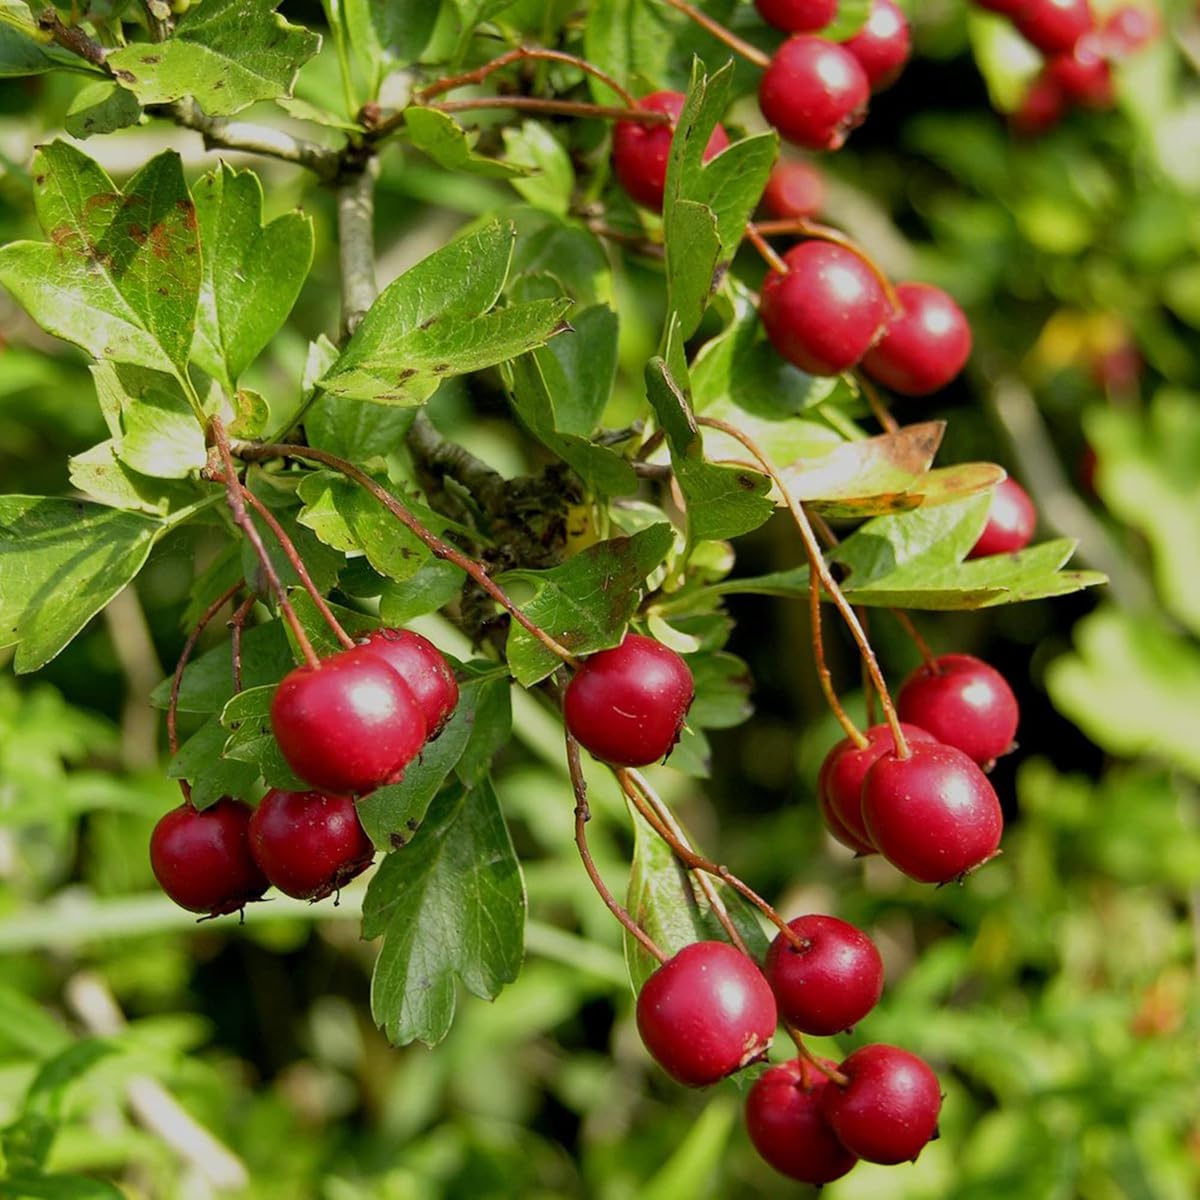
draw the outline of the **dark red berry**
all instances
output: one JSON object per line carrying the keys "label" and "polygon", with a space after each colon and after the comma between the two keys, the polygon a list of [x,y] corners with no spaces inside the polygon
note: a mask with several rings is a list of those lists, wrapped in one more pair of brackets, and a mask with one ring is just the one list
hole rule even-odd
{"label": "dark red berry", "polygon": [[811,150],[837,151],[865,117],[870,94],[870,86],[866,73],[853,54],[840,45],[809,34],[800,34],[791,38],[780,47],[763,74],[759,89],[759,102],[763,114],[785,139]]}
{"label": "dark red berry", "polygon": [[436,737],[450,717],[458,703],[459,689],[451,668],[434,644],[417,633],[408,630],[384,628],[371,633],[362,645],[398,673],[421,707],[429,739]]}
{"label": "dark red berry", "polygon": [[1138,5],[1125,5],[1112,12],[1103,23],[1102,31],[1106,52],[1113,57],[1123,57],[1136,52],[1156,40],[1161,32],[1160,18],[1156,10]]}
{"label": "dark red berry", "polygon": [[625,766],[643,766],[666,758],[677,741],[694,695],[694,683],[690,670],[679,655],[654,639],[630,633],[619,646],[590,656],[570,680],[564,695],[564,717],[571,734],[600,761]]}
{"label": "dark red berry", "polygon": [[1044,68],[1030,84],[1017,109],[1011,114],[1010,121],[1013,130],[1022,136],[1036,136],[1045,132],[1057,125],[1067,110],[1067,98],[1058,84]]}
{"label": "dark red berry", "polygon": [[1043,54],[1051,56],[1069,51],[1081,37],[1095,27],[1089,0],[1030,0],[1029,4],[1013,19],[1017,29]]}
{"label": "dark red berry", "polygon": [[963,654],[948,654],[918,668],[906,679],[897,696],[897,709],[902,719],[926,730],[944,744],[956,747],[980,765],[986,765],[1011,750],[1019,719],[1019,709],[1016,698],[1003,675],[977,657]]}
{"label": "dark red berry", "polygon": [[860,31],[842,44],[859,62],[867,76],[871,90],[877,92],[886,88],[898,78],[911,53],[911,39],[908,21],[902,10],[891,0],[873,0],[868,20]]}
{"label": "dark red berry", "polygon": [[942,1100],[937,1076],[922,1059],[898,1047],[871,1043],[856,1050],[840,1064],[839,1071],[849,1079],[845,1085],[831,1084],[823,1090],[822,1108],[837,1137],[847,1149],[865,1161],[889,1165],[916,1159],[935,1133]]}
{"label": "dark red berry", "polygon": [[995,489],[985,525],[980,537],[967,556],[972,559],[1020,551],[1031,542],[1036,528],[1037,514],[1031,499],[1021,486],[1010,477],[1006,477]]}
{"label": "dark red berry", "polygon": [[[638,107],[649,111],[668,114],[672,119],[670,124],[643,124],[632,121],[618,121],[614,127],[612,160],[615,172],[622,186],[632,199],[650,209],[661,212],[663,203],[669,154],[674,128],[686,100],[683,93],[666,91],[650,94],[638,100]],[[702,158],[707,162],[730,144],[723,126],[717,125],[710,137]]]}
{"label": "dark red berry", "polygon": [[900,871],[919,882],[945,884],[960,878],[992,858],[998,849],[1003,829],[1003,817],[995,791],[977,764],[960,750],[940,743],[910,743],[910,757],[900,758],[894,751],[883,754],[865,775],[862,792],[862,811],[870,838],[881,854]]}
{"label": "dark red berry", "polygon": [[759,1155],[774,1169],[791,1178],[819,1186],[842,1177],[859,1161],[838,1140],[823,1112],[822,1096],[829,1084],[825,1075],[801,1058],[770,1068],[755,1083],[746,1098],[746,1120],[749,1136]]}
{"label": "dark red berry", "polygon": [[778,163],[772,172],[763,195],[763,206],[771,216],[781,219],[810,218],[820,212],[825,202],[825,185],[823,176],[816,168],[806,162],[786,160]]}
{"label": "dark red berry", "polygon": [[974,0],[975,6],[1014,19],[1028,7],[1032,0]]}
{"label": "dark red berry", "polygon": [[1068,99],[1082,106],[1101,109],[1112,106],[1115,97],[1112,70],[1099,34],[1093,33],[1081,37],[1072,49],[1051,58],[1046,65],[1046,71]]}
{"label": "dark red berry", "polygon": [[864,837],[860,837],[850,831],[832,806],[827,789],[819,776],[817,792],[818,807],[827,830],[834,839],[853,851],[858,856],[869,856],[878,852]]}
{"label": "dark red berry", "polygon": [[292,770],[313,788],[336,794],[360,794],[398,778],[406,764],[419,753],[427,735],[424,718],[415,698],[399,675],[370,651],[360,648],[337,653],[314,667],[302,666],[289,673],[279,684],[271,705],[271,723],[282,753]]}
{"label": "dark red berry", "polygon": [[895,288],[902,310],[891,317],[883,337],[863,358],[863,368],[876,380],[892,390],[906,396],[927,395],[944,387],[960,372],[970,354],[972,342],[970,326],[960,308],[947,293],[931,285],[920,283],[904,283]]}
{"label": "dark red berry", "polygon": [[249,826],[250,847],[255,859],[273,886],[291,897],[316,901],[330,895],[367,868],[374,858],[374,847],[360,823],[353,799],[316,792],[293,792],[275,789],[268,792],[255,811]]}
{"label": "dark red berry", "polygon": [[710,1085],[766,1055],[778,1021],[773,993],[755,962],[732,946],[722,942],[701,942],[688,945],[655,971],[643,986],[636,1003],[637,1028],[647,1049],[663,1069],[680,1083],[695,1087]]}
{"label": "dark red berry", "polygon": [[[853,840],[843,842],[861,853],[874,853],[875,849],[863,818],[861,803],[863,781],[869,768],[884,754],[896,748],[888,724],[877,724],[866,731],[868,745],[860,750],[850,738],[841,739],[827,754],[820,772],[818,786],[827,799],[829,812]],[[903,734],[909,742],[936,742],[936,738],[919,727],[902,723]],[[837,832],[831,825],[829,830],[837,837]]]}
{"label": "dark red berry", "polygon": [[203,812],[186,803],[160,817],[150,837],[150,858],[154,875],[165,893],[180,907],[199,913],[216,916],[240,910],[248,903],[261,898],[269,883],[251,855],[247,831],[252,814],[248,805],[225,796]]}
{"label": "dark red berry", "polygon": [[874,1008],[883,990],[883,963],[872,938],[851,924],[831,916],[813,914],[789,920],[788,927],[803,941],[803,948],[797,948],[781,931],[772,942],[764,963],[764,972],[774,992],[780,1019],[805,1033],[817,1036],[830,1036],[853,1027]]}
{"label": "dark red berry", "polygon": [[838,0],[755,0],[757,9],[764,20],[778,29],[791,33],[805,33],[818,31],[831,23],[837,16]]}
{"label": "dark red berry", "polygon": [[795,245],[783,256],[788,272],[769,271],[761,289],[760,316],[773,346],[785,358],[811,375],[835,376],[857,363],[880,335],[888,305],[878,279],[865,261],[851,250],[815,239]]}

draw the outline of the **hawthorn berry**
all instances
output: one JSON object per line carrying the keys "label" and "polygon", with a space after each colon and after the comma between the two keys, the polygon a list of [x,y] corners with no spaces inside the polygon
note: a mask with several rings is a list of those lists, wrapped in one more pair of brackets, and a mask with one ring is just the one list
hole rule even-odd
{"label": "hawthorn berry", "polygon": [[756,1082],[747,1095],[745,1113],[748,1133],[757,1153],[774,1169],[793,1179],[819,1186],[842,1177],[856,1165],[858,1158],[841,1144],[824,1114],[821,1098],[830,1082],[822,1072],[801,1058],[769,1068]]}
{"label": "hawthorn berry", "polygon": [[947,654],[917,668],[905,681],[897,696],[896,707],[901,718],[926,730],[944,744],[956,747],[982,766],[1011,751],[1019,720],[1019,709],[1015,695],[1003,675],[985,662],[971,655]]}
{"label": "hawthorn berry", "polygon": [[871,937],[851,924],[831,916],[812,914],[789,920],[788,927],[803,941],[800,949],[781,931],[775,937],[764,960],[764,973],[774,993],[780,1018],[805,1033],[817,1036],[830,1036],[853,1027],[874,1008],[883,991],[883,962]]}
{"label": "hawthorn berry", "polygon": [[926,1144],[935,1136],[941,1103],[940,1087],[936,1075],[921,1058],[900,1048],[883,1044],[869,1044],[854,1051],[837,1068],[848,1079],[845,1084],[832,1083],[822,1090],[822,1109],[836,1136],[847,1149],[865,1161],[889,1165],[916,1159]]}
{"label": "hawthorn berry", "polygon": [[880,341],[865,354],[862,366],[870,376],[894,391],[907,396],[927,395],[944,387],[960,372],[970,354],[972,342],[970,326],[958,305],[946,292],[932,285],[910,282],[895,288],[902,311],[892,316]]}
{"label": "hawthorn berry", "polygon": [[1080,38],[1071,49],[1051,58],[1046,65],[1046,73],[1058,86],[1064,95],[1077,104],[1093,108],[1110,107],[1114,99],[1114,87],[1111,67],[1100,34],[1090,33]]}
{"label": "hawthorn berry", "polygon": [[427,728],[427,740],[436,737],[449,719],[458,703],[459,689],[451,668],[436,646],[421,635],[409,630],[382,628],[371,633],[361,645],[396,671],[409,689],[421,708]]}
{"label": "hawthorn berry", "polygon": [[[612,158],[614,170],[623,188],[633,200],[654,211],[661,211],[663,205],[668,161],[674,129],[686,100],[684,93],[663,91],[644,96],[636,102],[639,108],[669,115],[672,123],[652,125],[631,121],[618,121],[614,127]],[[704,150],[703,161],[709,161],[729,145],[728,135],[721,125],[716,125]]]}
{"label": "hawthorn berry", "polygon": [[687,945],[652,974],[640,990],[636,1006],[637,1028],[648,1051],[665,1071],[682,1084],[698,1088],[714,1083],[766,1055],[777,1024],[776,1004],[770,987],[756,964],[738,949],[724,942],[708,941]]}
{"label": "hawthorn berry", "polygon": [[867,74],[854,55],[843,46],[809,34],[799,34],[787,40],[776,52],[760,81],[759,102],[763,114],[785,139],[810,150],[834,151],[842,146],[849,135],[865,118],[870,91]]}
{"label": "hawthorn berry", "polygon": [[291,769],[310,786],[334,794],[360,794],[397,779],[408,762],[419,753],[426,739],[426,725],[420,706],[402,678],[372,651],[358,647],[332,655],[315,667],[303,666],[294,669],[279,684],[271,704],[271,724],[282,752]]}
{"label": "hawthorn berry", "polygon": [[1080,38],[1095,27],[1089,0],[1029,0],[1028,4],[1014,16],[1014,24],[1024,37],[1045,55],[1050,56],[1070,51]]}
{"label": "hawthorn berry", "polygon": [[353,799],[315,791],[297,792],[275,789],[268,792],[255,810],[249,825],[250,848],[255,860],[272,885],[289,896],[316,901],[329,896],[367,868],[374,859],[374,847],[361,826]]}
{"label": "hawthorn berry", "polygon": [[1015,132],[1024,136],[1036,136],[1045,132],[1057,125],[1067,111],[1068,101],[1060,86],[1044,67],[1029,85],[1017,108],[1010,116],[1010,124]]}
{"label": "hawthorn berry", "polygon": [[812,375],[830,376],[839,374],[858,362],[879,336],[886,316],[887,302],[877,277],[860,255],[835,244],[816,240],[799,243],[782,256],[788,272],[770,271],[762,285],[759,313],[771,343],[785,359]]}
{"label": "hawthorn berry", "polygon": [[678,740],[688,710],[694,697],[694,680],[683,658],[654,639],[630,633],[619,646],[591,655],[576,672],[566,688],[563,701],[564,715],[569,732],[600,761],[623,766],[644,766],[665,758]]}
{"label": "hawthorn berry", "polygon": [[1027,8],[1032,0],[974,0],[975,6],[1014,19]]}
{"label": "hawthorn berry", "polygon": [[890,86],[900,75],[911,52],[911,37],[908,21],[902,10],[891,0],[874,0],[868,18],[860,31],[842,44],[859,62],[867,76],[871,91],[878,92]]}
{"label": "hawthorn berry", "polygon": [[791,33],[805,33],[817,31],[827,26],[836,18],[838,11],[838,0],[755,0],[756,7],[764,20],[778,29]]}
{"label": "hawthorn berry", "polygon": [[764,191],[762,200],[765,208],[770,215],[782,219],[810,218],[820,212],[825,203],[825,185],[823,176],[815,167],[803,161],[786,160],[778,163],[773,170]]}
{"label": "hawthorn berry", "polygon": [[1003,829],[1003,816],[995,791],[978,765],[960,750],[943,744],[915,742],[909,746],[909,757],[902,758],[894,751],[885,752],[868,770],[862,786],[862,813],[872,843],[894,867],[918,882],[942,884],[952,882],[985,863],[997,853]]}
{"label": "hawthorn berry", "polygon": [[972,559],[1020,551],[1031,542],[1036,528],[1037,514],[1031,499],[1021,486],[1009,476],[995,487],[984,530],[966,557]]}
{"label": "hawthorn berry", "polygon": [[249,902],[261,899],[269,883],[251,854],[247,833],[252,811],[247,804],[225,796],[206,809],[200,811],[187,802],[161,816],[150,838],[150,859],[153,872],[163,891],[181,908],[215,917],[240,910]]}

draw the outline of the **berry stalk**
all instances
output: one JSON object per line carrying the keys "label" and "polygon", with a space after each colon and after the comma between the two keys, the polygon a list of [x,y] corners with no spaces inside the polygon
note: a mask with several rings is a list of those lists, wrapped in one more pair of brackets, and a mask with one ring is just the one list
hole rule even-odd
{"label": "berry stalk", "polygon": [[751,44],[743,40],[726,27],[684,0],[663,0],[664,3],[682,13],[698,25],[739,55],[760,68],[766,69],[771,63],[770,57]]}

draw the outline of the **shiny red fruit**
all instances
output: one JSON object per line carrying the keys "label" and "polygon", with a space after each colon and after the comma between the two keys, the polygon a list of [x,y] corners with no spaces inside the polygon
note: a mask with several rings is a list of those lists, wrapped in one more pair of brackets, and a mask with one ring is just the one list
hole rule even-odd
{"label": "shiny red fruit", "polygon": [[840,1064],[839,1071],[849,1079],[845,1085],[831,1084],[823,1091],[822,1108],[840,1142],[850,1151],[867,1162],[894,1164],[915,1159],[935,1134],[941,1105],[940,1087],[936,1075],[921,1058],[895,1046],[871,1043],[853,1052]]}
{"label": "shiny red fruit", "polygon": [[1080,38],[1094,28],[1095,24],[1089,0],[1030,0],[1029,4],[1014,19],[1014,23],[1023,36],[1045,55],[1050,56],[1070,51]]}
{"label": "shiny red fruit", "polygon": [[1003,817],[996,793],[978,765],[959,749],[941,744],[911,743],[909,758],[899,758],[894,751],[882,755],[865,775],[862,791],[862,811],[870,838],[881,854],[900,871],[919,882],[943,884],[955,881],[996,855],[1003,830]]}
{"label": "shiny red fruit", "polygon": [[760,81],[759,100],[762,113],[784,138],[806,149],[832,151],[841,148],[849,135],[865,118],[871,88],[866,73],[855,57],[841,45],[807,34],[799,34],[786,41],[775,54]]}
{"label": "shiny red fruit", "polygon": [[685,947],[654,972],[643,986],[636,1004],[637,1027],[647,1049],[663,1069],[680,1083],[695,1087],[711,1085],[765,1055],[778,1023],[773,993],[755,962],[732,946],[722,942],[698,942]]}
{"label": "shiny red fruit", "polygon": [[271,723],[284,758],[299,777],[314,788],[335,794],[360,794],[398,778],[404,768],[420,751],[426,739],[425,721],[417,701],[399,675],[369,650],[357,648],[332,655],[314,668],[303,665],[289,673],[280,683],[271,704]]}
{"label": "shiny red fruit", "polygon": [[294,792],[276,789],[269,791],[255,811],[249,826],[250,847],[255,860],[275,888],[290,896],[315,901],[325,898],[366,869],[374,859],[374,847],[363,829],[352,799],[314,791]]}
{"label": "shiny red fruit", "polygon": [[823,1112],[822,1097],[829,1084],[826,1076],[801,1058],[770,1068],[754,1084],[747,1096],[745,1113],[748,1133],[757,1152],[774,1169],[793,1179],[819,1186],[842,1177],[859,1161],[838,1140]]}
{"label": "shiny red fruit", "polygon": [[775,996],[780,1019],[804,1033],[828,1037],[852,1028],[876,1006],[883,989],[883,964],[878,950],[868,934],[835,917],[813,914],[791,919],[787,925],[805,944],[799,949],[780,931],[769,948],[763,970]]}
{"label": "shiny red fruit", "polygon": [[787,360],[812,375],[829,376],[839,374],[857,363],[881,334],[888,306],[880,283],[866,262],[851,250],[823,241],[807,241],[795,246],[783,255],[788,272],[769,271],[761,289],[760,316],[773,347]]}
{"label": "shiny red fruit", "polygon": [[902,10],[891,0],[874,0],[867,22],[859,32],[842,44],[859,62],[867,76],[872,91],[877,92],[886,88],[899,77],[911,53],[911,37],[908,21]]}
{"label": "shiny red fruit", "polygon": [[799,219],[812,217],[819,213],[825,204],[825,184],[823,176],[816,168],[805,162],[792,160],[779,162],[773,170],[763,194],[763,206],[770,215],[779,219]]}
{"label": "shiny red fruit", "polygon": [[1010,477],[1006,477],[995,489],[985,525],[979,539],[966,557],[972,559],[1020,551],[1032,542],[1037,522],[1037,514],[1032,501],[1023,488]]}
{"label": "shiny red fruit", "polygon": [[436,737],[450,717],[458,703],[459,689],[451,668],[435,645],[420,635],[409,630],[385,628],[372,632],[362,644],[363,648],[374,654],[398,673],[419,704],[426,723],[428,740]]}
{"label": "shiny red fruit", "polygon": [[[662,211],[668,161],[674,129],[686,99],[683,93],[664,91],[642,97],[637,103],[639,108],[669,115],[672,119],[670,124],[642,124],[631,121],[618,121],[614,127],[612,160],[615,173],[623,188],[633,200],[655,211]],[[717,125],[710,137],[703,156],[704,161],[709,161],[729,145],[728,135],[722,126]]]}
{"label": "shiny red fruit", "polygon": [[942,389],[957,376],[969,357],[972,344],[971,329],[961,309],[947,293],[931,285],[911,282],[898,285],[895,291],[903,309],[891,318],[883,337],[863,358],[863,367],[870,376],[891,390],[907,396],[923,396]]}
{"label": "shiny red fruit", "polygon": [[251,855],[247,833],[252,811],[248,805],[225,796],[203,812],[186,803],[160,817],[150,838],[150,858],[153,872],[161,888],[177,905],[190,911],[215,916],[240,910],[248,903],[261,898],[269,883]]}
{"label": "shiny red fruit", "polygon": [[622,766],[643,766],[665,758],[677,742],[688,710],[694,697],[694,683],[690,670],[679,655],[654,639],[630,633],[619,646],[590,656],[573,676],[564,694],[564,715],[569,732],[598,760]]}
{"label": "shiny red fruit", "polygon": [[838,11],[838,0],[755,0],[756,7],[764,20],[778,29],[791,33],[803,33],[814,32],[824,28],[836,18]]}
{"label": "shiny red fruit", "polygon": [[904,682],[897,696],[897,710],[903,720],[920,726],[943,743],[957,748],[982,766],[1011,751],[1019,720],[1019,707],[1015,696],[1003,675],[988,664],[970,654],[948,654],[918,668]]}
{"label": "shiny red fruit", "polygon": [[1115,98],[1112,70],[1099,34],[1091,33],[1081,38],[1071,50],[1051,58],[1045,68],[1048,75],[1070,100],[1085,107],[1103,109],[1111,106]]}
{"label": "shiny red fruit", "polygon": [[974,0],[975,5],[980,8],[1014,19],[1028,7],[1032,0]]}
{"label": "shiny red fruit", "polygon": [[1010,122],[1014,131],[1023,136],[1036,136],[1045,132],[1057,125],[1067,111],[1068,101],[1060,86],[1044,68],[1032,81],[1019,106],[1010,116]]}

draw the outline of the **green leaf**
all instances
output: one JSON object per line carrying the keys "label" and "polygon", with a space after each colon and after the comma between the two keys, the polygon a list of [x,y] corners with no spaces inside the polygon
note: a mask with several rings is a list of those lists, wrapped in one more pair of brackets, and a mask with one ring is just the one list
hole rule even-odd
{"label": "green leaf", "polygon": [[526,167],[477,155],[465,130],[447,114],[434,109],[414,105],[405,110],[405,124],[411,143],[447,170],[500,179],[509,179],[529,174]]}
{"label": "green leaf", "polygon": [[46,34],[37,27],[28,5],[20,0],[0,0],[0,78],[30,76],[56,70],[70,70],[91,73],[92,68],[74,55],[52,44]]}
{"label": "green leaf", "polygon": [[0,1181],[0,1200],[125,1200],[125,1193],[109,1182],[84,1176],[62,1174],[30,1175],[16,1171]]}
{"label": "green leaf", "polygon": [[14,242],[0,249],[0,279],[44,329],[82,347],[98,359],[134,364],[180,375],[185,368],[192,340],[200,282],[201,267],[195,210],[184,182],[179,155],[165,151],[145,165],[121,192],[95,162],[65,142],[57,141],[38,149],[33,166],[35,208],[50,243]]}
{"label": "green leaf", "polygon": [[196,497],[190,488],[182,484],[149,477],[132,470],[122,461],[118,453],[118,442],[113,438],[67,460],[71,485],[103,505],[163,517],[173,510],[184,506]]}
{"label": "green leaf", "polygon": [[[573,654],[589,654],[618,644],[639,602],[646,577],[665,559],[675,541],[669,525],[660,523],[629,537],[619,537],[593,545],[560,566],[543,571],[515,570],[501,577],[506,587],[513,581],[525,580],[537,589],[535,598],[520,607],[525,614]],[[508,628],[507,659],[517,681],[527,688],[549,675],[560,665],[557,657],[515,621]]]}
{"label": "green leaf", "polygon": [[746,663],[735,655],[722,653],[689,655],[687,662],[695,683],[695,699],[687,715],[687,725],[696,728],[732,728],[742,723],[754,713],[750,698],[753,685],[753,678]]}
{"label": "green leaf", "polygon": [[616,314],[606,305],[594,305],[572,315],[572,331],[554,339],[544,348],[534,352],[553,401],[556,428],[561,432],[587,438],[593,434],[612,395],[617,373],[619,322]]}
{"label": "green leaf", "polygon": [[95,135],[107,134],[137,124],[143,111],[134,94],[115,83],[97,82],[87,85],[75,96],[64,119],[64,127],[69,134],[82,140]]}
{"label": "green leaf", "polygon": [[304,790],[305,784],[290,770],[276,741],[270,719],[270,707],[276,688],[274,683],[245,690],[231,697],[221,712],[220,723],[230,733],[221,751],[221,758],[244,764],[251,764],[256,776],[260,774],[268,786],[292,790]]}
{"label": "green leaf", "polygon": [[440,6],[427,0],[343,0],[343,10],[351,46],[360,65],[369,82],[369,95],[373,98],[378,95],[379,86],[389,69],[418,61],[429,42],[438,19]]}
{"label": "green leaf", "polygon": [[458,567],[439,559],[430,559],[414,574],[403,582],[386,583],[380,595],[380,618],[386,624],[393,626],[405,625],[414,618],[440,609],[458,597],[466,580],[465,573]]}
{"label": "green leaf", "polygon": [[524,168],[528,175],[512,179],[512,185],[528,202],[541,209],[565,216],[569,210],[575,183],[575,173],[569,153],[544,123],[526,120],[519,128],[505,128],[503,135],[508,161],[515,166]]}
{"label": "green leaf", "polygon": [[371,999],[373,1017],[394,1044],[405,1045],[417,1039],[431,1046],[442,1040],[451,1027],[456,1003],[456,977],[474,995],[491,1000],[518,975],[522,961],[525,899],[520,869],[492,784],[488,780],[469,790],[457,786],[445,790],[431,803],[425,820],[410,845],[387,856],[370,881],[364,904],[363,937],[383,939],[372,980]]}
{"label": "green leaf", "polygon": [[22,496],[0,496],[0,613],[0,646],[17,645],[14,667],[18,674],[37,670],[56,656],[80,631],[139,572],[164,524],[147,516],[115,510],[84,501]]}
{"label": "green leaf", "polygon": [[209,116],[233,115],[259,100],[271,100],[291,93],[299,67],[316,53],[321,43],[318,36],[290,23],[273,11],[278,0],[206,0],[201,4],[194,4],[176,25],[173,35],[164,42],[136,43],[109,53],[107,61],[122,84],[134,92],[144,105],[166,103],[192,96]]}
{"label": "green leaf", "polygon": [[192,788],[191,803],[202,811],[224,796],[245,797],[260,774],[257,761],[242,761],[222,756],[230,735],[217,716],[211,716],[182,746],[168,767],[168,776],[175,779],[182,778],[188,780]]}
{"label": "green leaf", "polygon": [[846,41],[860,31],[870,15],[873,0],[839,0],[836,16],[831,23],[819,32],[822,38],[833,41]]}
{"label": "green leaf", "polygon": [[442,248],[396,279],[375,302],[338,361],[320,383],[334,394],[406,406],[420,405],[448,378],[504,362],[541,345],[559,331],[569,300],[545,300],[494,309],[507,276],[515,237],[514,229],[493,223]]}
{"label": "green leaf", "polygon": [[311,266],[314,248],[312,219],[298,212],[289,212],[264,225],[262,220],[263,194],[259,178],[251,171],[238,172],[223,164],[197,181],[193,190],[203,253],[203,275],[193,355],[197,363],[233,392],[237,379],[267,345],[289,315]]}

